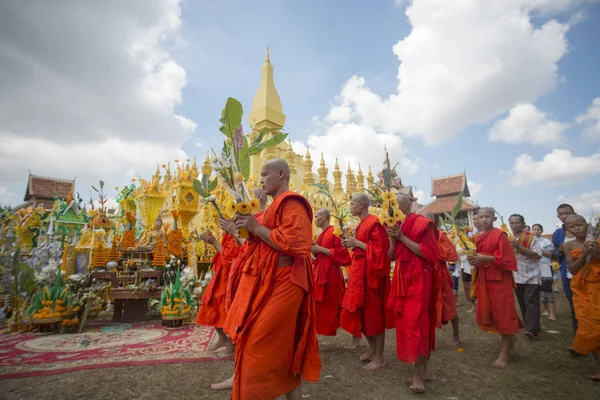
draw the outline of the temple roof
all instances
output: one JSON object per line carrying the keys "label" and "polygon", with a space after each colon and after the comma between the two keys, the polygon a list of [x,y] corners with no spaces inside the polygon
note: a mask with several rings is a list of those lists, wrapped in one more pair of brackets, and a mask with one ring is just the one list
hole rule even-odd
{"label": "temple roof", "polygon": [[[445,212],[449,213],[456,204],[458,199],[458,194],[435,198],[432,202],[431,202],[424,206],[419,210],[419,213],[427,212],[431,212],[437,215],[442,214]],[[462,204],[461,211],[469,211],[476,210],[480,208],[477,204],[466,198],[463,198],[463,202]]]}
{"label": "temple roof", "polygon": [[27,202],[32,199],[41,199],[54,200],[54,195],[64,200],[74,190],[75,180],[71,180],[47,177],[34,175],[30,173],[29,175],[24,201]]}
{"label": "temple roof", "polygon": [[457,195],[462,192],[465,198],[470,196],[470,195],[467,183],[466,173],[462,173],[460,174],[437,178],[432,178],[432,190],[431,195],[437,197],[451,195]]}

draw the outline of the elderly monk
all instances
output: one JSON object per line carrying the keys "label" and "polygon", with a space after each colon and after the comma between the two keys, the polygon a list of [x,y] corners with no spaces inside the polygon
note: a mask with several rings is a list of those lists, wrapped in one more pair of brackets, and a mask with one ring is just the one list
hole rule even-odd
{"label": "elderly monk", "polygon": [[563,247],[569,272],[573,275],[571,282],[571,286],[573,293],[573,303],[578,321],[578,326],[571,350],[579,354],[586,355],[592,353],[599,369],[595,374],[589,376],[593,381],[600,382],[600,241],[588,235],[588,223],[582,216],[574,214],[565,219],[565,228],[574,235],[575,239],[565,243]]}
{"label": "elderly monk", "polygon": [[390,254],[395,260],[392,288],[388,304],[395,311],[397,356],[399,360],[408,363],[414,363],[414,371],[410,390],[416,393],[425,393],[424,380],[435,380],[435,373],[430,358],[431,352],[435,346],[435,333],[437,294],[439,290],[434,284],[437,264],[440,258],[437,236],[437,229],[434,223],[423,216],[411,212],[412,201],[404,194],[397,194],[398,207],[406,216],[404,223],[387,228],[391,244]]}
{"label": "elderly monk", "polygon": [[[230,309],[241,275],[240,261],[247,257],[244,253],[248,251],[248,243],[246,239],[237,239],[241,244],[242,248],[234,259],[231,266],[228,280],[227,289],[226,312]],[[266,208],[267,198],[262,188],[254,188],[253,193],[254,197],[259,200],[259,212],[254,215],[255,219],[260,223],[262,222],[262,217]],[[232,389],[234,377],[233,376],[221,382],[210,385],[213,390],[221,390]],[[235,224],[233,221],[227,221],[228,225],[226,231],[229,232],[231,230],[237,235]],[[227,329],[226,325],[223,329]]]}
{"label": "elderly monk", "polygon": [[385,365],[383,353],[385,338],[385,330],[393,328],[393,316],[386,306],[386,301],[389,294],[390,284],[390,260],[388,256],[389,244],[385,228],[381,224],[378,217],[369,214],[369,199],[365,193],[358,193],[353,196],[350,203],[350,211],[353,216],[359,217],[361,221],[357,226],[355,232],[355,237],[348,237],[341,240],[344,246],[353,249],[348,283],[343,302],[343,307],[341,315],[341,327],[356,338],[360,338],[362,334],[366,335],[369,345],[368,350],[360,356],[361,361],[370,361],[363,368],[367,370],[375,370]]}
{"label": "elderly monk", "polygon": [[252,236],[248,249],[240,262],[241,276],[226,322],[226,331],[236,346],[232,400],[271,400],[285,394],[287,399],[302,399],[301,380],[318,381],[321,367],[315,327],[312,268],[311,263],[312,229],[312,209],[305,198],[289,190],[290,171],[287,162],[281,159],[273,159],[265,163],[261,172],[261,183],[265,194],[273,198],[273,202],[264,214],[261,223],[250,215],[236,215],[235,220],[238,228],[245,227]]}
{"label": "elderly monk", "polygon": [[500,333],[502,337],[502,345],[499,357],[492,365],[503,368],[508,364],[510,353],[513,346],[513,337],[523,326],[516,313],[513,289],[515,285],[513,272],[517,270],[517,261],[510,240],[505,232],[493,226],[496,220],[495,209],[486,206],[478,211],[480,233],[476,239],[477,253],[467,257],[469,262],[473,266],[471,296],[477,299],[476,312],[476,321],[482,330]]}
{"label": "elderly monk", "polygon": [[315,294],[316,330],[318,335],[335,336],[340,325],[340,316],[345,290],[344,276],[340,267],[350,265],[351,261],[350,255],[338,236],[334,234],[334,228],[330,223],[331,215],[328,209],[321,209],[315,213],[315,225],[322,230],[311,250],[314,256],[313,264],[315,280]]}
{"label": "elderly monk", "polygon": [[206,289],[196,319],[196,324],[200,325],[213,326],[217,334],[217,341],[209,346],[207,350],[210,351],[220,350],[219,355],[222,357],[227,357],[233,355],[233,348],[230,340],[224,332],[223,328],[226,316],[226,299],[228,280],[230,270],[233,260],[239,253],[241,248],[235,237],[235,227],[226,220],[221,218],[219,221],[221,228],[225,231],[221,245],[218,241],[210,232],[200,235],[201,239],[215,248],[216,253],[213,259],[213,276]]}
{"label": "elderly monk", "polygon": [[[447,265],[448,262],[458,262],[459,256],[454,244],[450,240],[444,231],[438,230],[438,245],[440,253],[437,271],[440,284],[440,289],[436,303],[436,327],[440,329],[444,325],[450,322],[453,330],[453,335],[451,343],[454,346],[460,346],[459,325],[459,320],[457,310],[457,299],[453,289],[454,284]],[[424,212],[423,216],[435,223],[435,215],[430,212]]]}

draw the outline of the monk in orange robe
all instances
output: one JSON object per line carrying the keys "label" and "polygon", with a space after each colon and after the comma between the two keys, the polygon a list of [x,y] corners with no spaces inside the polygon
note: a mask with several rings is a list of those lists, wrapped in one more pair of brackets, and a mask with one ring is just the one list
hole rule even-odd
{"label": "monk in orange robe", "polygon": [[439,290],[439,281],[436,270],[440,256],[437,237],[437,228],[432,221],[411,211],[412,202],[406,195],[397,194],[397,204],[406,217],[404,223],[387,228],[390,239],[390,257],[394,257],[395,261],[391,292],[388,303],[395,313],[397,357],[401,361],[415,364],[410,390],[416,393],[425,393],[424,380],[435,380],[435,374],[430,357],[435,345],[436,308]]}
{"label": "monk in orange robe", "polygon": [[219,354],[223,357],[231,356],[233,352],[231,341],[223,331],[223,327],[226,316],[226,298],[229,274],[232,262],[241,249],[234,235],[236,231],[222,218],[219,222],[225,232],[221,245],[211,232],[199,235],[201,239],[214,247],[217,252],[213,258],[213,276],[206,289],[196,318],[196,324],[200,325],[213,326],[217,334],[218,340],[207,348],[207,351],[213,351],[222,349]]}
{"label": "monk in orange robe", "polygon": [[323,230],[311,250],[315,258],[313,262],[315,281],[315,295],[316,329],[318,335],[335,336],[340,325],[340,316],[345,290],[344,276],[340,267],[350,265],[351,261],[350,255],[338,236],[334,234],[334,228],[330,223],[331,215],[328,209],[321,209],[315,213],[315,225]]}
{"label": "monk in orange robe", "polygon": [[369,342],[369,349],[359,357],[361,361],[369,361],[363,368],[367,370],[375,370],[385,365],[383,353],[385,341],[385,330],[393,328],[393,315],[387,307],[386,302],[390,288],[390,267],[391,263],[388,255],[389,243],[385,229],[381,224],[378,217],[369,214],[369,198],[363,193],[358,193],[353,196],[350,203],[350,211],[353,216],[359,217],[361,221],[356,227],[355,236],[342,239],[342,244],[346,247],[353,249],[348,283],[343,302],[343,307],[341,315],[341,327],[356,338],[360,338],[363,333]]}
{"label": "monk in orange robe", "polygon": [[315,324],[311,254],[312,238],[312,209],[305,198],[289,190],[290,169],[286,161],[281,159],[274,159],[266,162],[261,170],[261,184],[265,193],[273,198],[273,202],[264,214],[261,225],[252,215],[236,215],[235,220],[238,228],[245,228],[253,235],[241,264],[241,278],[225,323],[225,331],[232,339],[236,347],[232,400],[272,400],[284,394],[288,400],[302,399],[301,380],[318,381],[321,367]]}
{"label": "monk in orange robe", "polygon": [[468,262],[475,267],[472,272],[472,279],[471,296],[477,299],[476,312],[476,321],[482,330],[496,332],[502,335],[502,345],[500,353],[493,365],[499,367],[506,367],[513,344],[513,335],[517,334],[523,326],[517,315],[515,307],[514,290],[515,284],[513,272],[517,270],[517,261],[510,241],[506,233],[492,225],[497,219],[493,208],[485,207],[478,211],[480,232],[476,240],[477,254],[468,255]]}
{"label": "monk in orange robe", "polygon": [[[238,242],[241,243],[241,248],[237,255],[232,262],[229,275],[227,287],[226,310],[228,312],[230,308],[241,277],[241,261],[245,259],[249,247],[246,239],[238,239]],[[266,208],[267,197],[261,188],[254,188],[253,191],[254,197],[259,200],[259,212],[254,215],[254,216],[258,223],[262,223],[262,217]],[[234,378],[233,374],[231,377],[219,383],[211,384],[211,388],[214,390],[221,390],[232,389]],[[227,224],[232,224],[232,226],[227,226],[227,232],[232,228],[237,239],[237,233],[234,221],[227,221]]]}
{"label": "monk in orange robe", "polygon": [[573,304],[578,322],[578,326],[572,346],[573,351],[583,355],[593,354],[599,369],[595,374],[588,376],[594,381],[600,381],[600,239],[594,240],[588,234],[588,225],[584,217],[575,214],[568,217],[565,221],[565,226],[576,238],[564,244],[564,251],[568,268],[573,275],[571,282],[571,286],[573,293]]}
{"label": "monk in orange robe", "polygon": [[[444,231],[438,230],[438,243],[440,254],[437,271],[440,284],[440,291],[437,298],[436,311],[436,327],[439,329],[450,321],[453,329],[453,335],[451,343],[454,346],[460,346],[459,325],[459,320],[457,310],[457,300],[453,289],[454,283],[447,265],[448,262],[453,263],[458,262],[459,256],[455,246]],[[424,216],[435,223],[435,215],[430,212],[424,212]]]}

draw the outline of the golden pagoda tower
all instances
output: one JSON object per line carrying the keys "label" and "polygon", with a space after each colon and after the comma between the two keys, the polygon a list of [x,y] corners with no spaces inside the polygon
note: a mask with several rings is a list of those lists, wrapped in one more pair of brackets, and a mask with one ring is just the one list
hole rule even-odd
{"label": "golden pagoda tower", "polygon": [[313,162],[312,162],[308,147],[307,148],[306,153],[304,161],[304,180],[303,178],[304,189],[306,190],[315,182],[312,171]]}
{"label": "golden pagoda tower", "polygon": [[336,161],[333,174],[334,178],[334,182],[333,193],[334,196],[339,196],[343,194],[343,190],[341,182],[342,171],[341,173],[338,162],[338,160],[336,157]]}
{"label": "golden pagoda tower", "polygon": [[201,170],[203,175],[208,175],[210,178],[210,176],[212,172],[212,167],[210,163],[209,155],[208,151],[204,162]]}
{"label": "golden pagoda tower", "polygon": [[356,176],[357,184],[357,191],[360,192],[365,192],[364,179],[363,171],[362,173],[360,162],[358,172]]}
{"label": "golden pagoda tower", "polygon": [[349,197],[356,193],[356,182],[354,176],[354,174],[350,166],[350,163],[348,163],[348,169],[346,175],[346,193]]}
{"label": "golden pagoda tower", "polygon": [[324,160],[323,153],[321,153],[321,157],[320,166],[318,170],[319,176],[319,181],[321,184],[329,186],[328,177],[328,168],[327,168]]}
{"label": "golden pagoda tower", "polygon": [[374,191],[374,180],[373,176],[370,165],[369,167],[367,179],[368,188],[370,191]]}

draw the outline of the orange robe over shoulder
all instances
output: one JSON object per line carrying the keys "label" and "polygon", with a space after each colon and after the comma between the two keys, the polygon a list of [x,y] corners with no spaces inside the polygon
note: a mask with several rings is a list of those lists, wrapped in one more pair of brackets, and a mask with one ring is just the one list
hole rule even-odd
{"label": "orange robe over shoulder", "polygon": [[505,335],[515,334],[524,326],[516,314],[514,295],[514,280],[513,271],[517,271],[517,261],[513,249],[506,233],[496,227],[490,231],[482,232],[476,238],[477,254],[494,256],[495,261],[478,265],[473,267],[471,296],[477,299],[476,314],[476,321],[482,330],[492,331]]}
{"label": "orange robe over shoulder", "polygon": [[240,250],[236,243],[235,238],[228,234],[224,234],[221,246],[221,253],[217,253],[213,258],[213,276],[207,287],[205,292],[202,297],[202,301],[196,319],[196,324],[203,325],[212,326],[216,328],[222,328],[224,324],[226,316],[226,298],[229,273],[233,259],[237,256]]}
{"label": "orange robe over shoulder", "polygon": [[437,235],[437,229],[432,221],[420,215],[411,213],[401,226],[403,234],[414,242],[418,243],[423,257],[418,256],[401,242],[397,241],[394,251],[395,263],[391,292],[388,305],[395,311],[397,356],[400,361],[407,363],[416,363],[420,356],[429,356],[435,347],[435,333],[437,297],[439,288],[436,288],[436,269],[440,256]]}
{"label": "orange robe over shoulder", "polygon": [[441,328],[443,324],[446,324],[457,316],[457,300],[453,289],[454,283],[446,262],[454,262],[458,261],[459,257],[454,244],[450,240],[445,232],[439,230],[439,236],[438,243],[440,254],[437,271],[439,275],[440,285],[440,291],[437,300],[436,315],[437,319],[436,324],[437,328]]}
{"label": "orange robe over shoulder", "polygon": [[390,262],[388,253],[389,247],[389,242],[386,230],[381,224],[376,216],[370,215],[359,223],[356,229],[356,239],[366,244],[366,251],[355,247],[352,252],[352,258],[348,283],[344,297],[340,319],[341,327],[355,337],[361,337],[362,333],[369,337],[376,336],[384,333],[386,329],[393,329],[393,314],[387,307],[386,303],[390,288]]}
{"label": "orange robe over shoulder", "polygon": [[343,246],[339,237],[333,233],[334,227],[330,226],[318,236],[316,244],[329,250],[330,257],[322,253],[318,253],[313,261],[314,274],[315,278],[315,299],[316,321],[316,330],[318,335],[335,336],[338,328],[340,327],[340,316],[345,290],[345,283],[343,274],[340,267],[350,265],[351,259],[348,249]]}
{"label": "orange robe over shoulder", "polygon": [[[592,353],[600,356],[600,260],[596,258],[592,258],[588,265],[579,270],[571,279],[571,286],[573,293],[573,304],[578,322],[578,326],[573,343],[572,348],[581,354],[585,355]],[[581,255],[581,249],[576,249],[570,252],[575,260]]]}
{"label": "orange robe over shoulder", "polygon": [[[254,237],[240,262],[241,274],[240,281],[227,317],[224,329],[236,345],[232,400],[272,400],[298,387],[303,379],[309,381],[318,381],[321,368],[315,325],[311,256],[312,236],[312,210],[306,199],[290,191],[278,195],[264,214],[262,225],[270,229],[270,239],[281,251],[276,250],[258,237]],[[279,258],[292,264],[278,265]]]}

